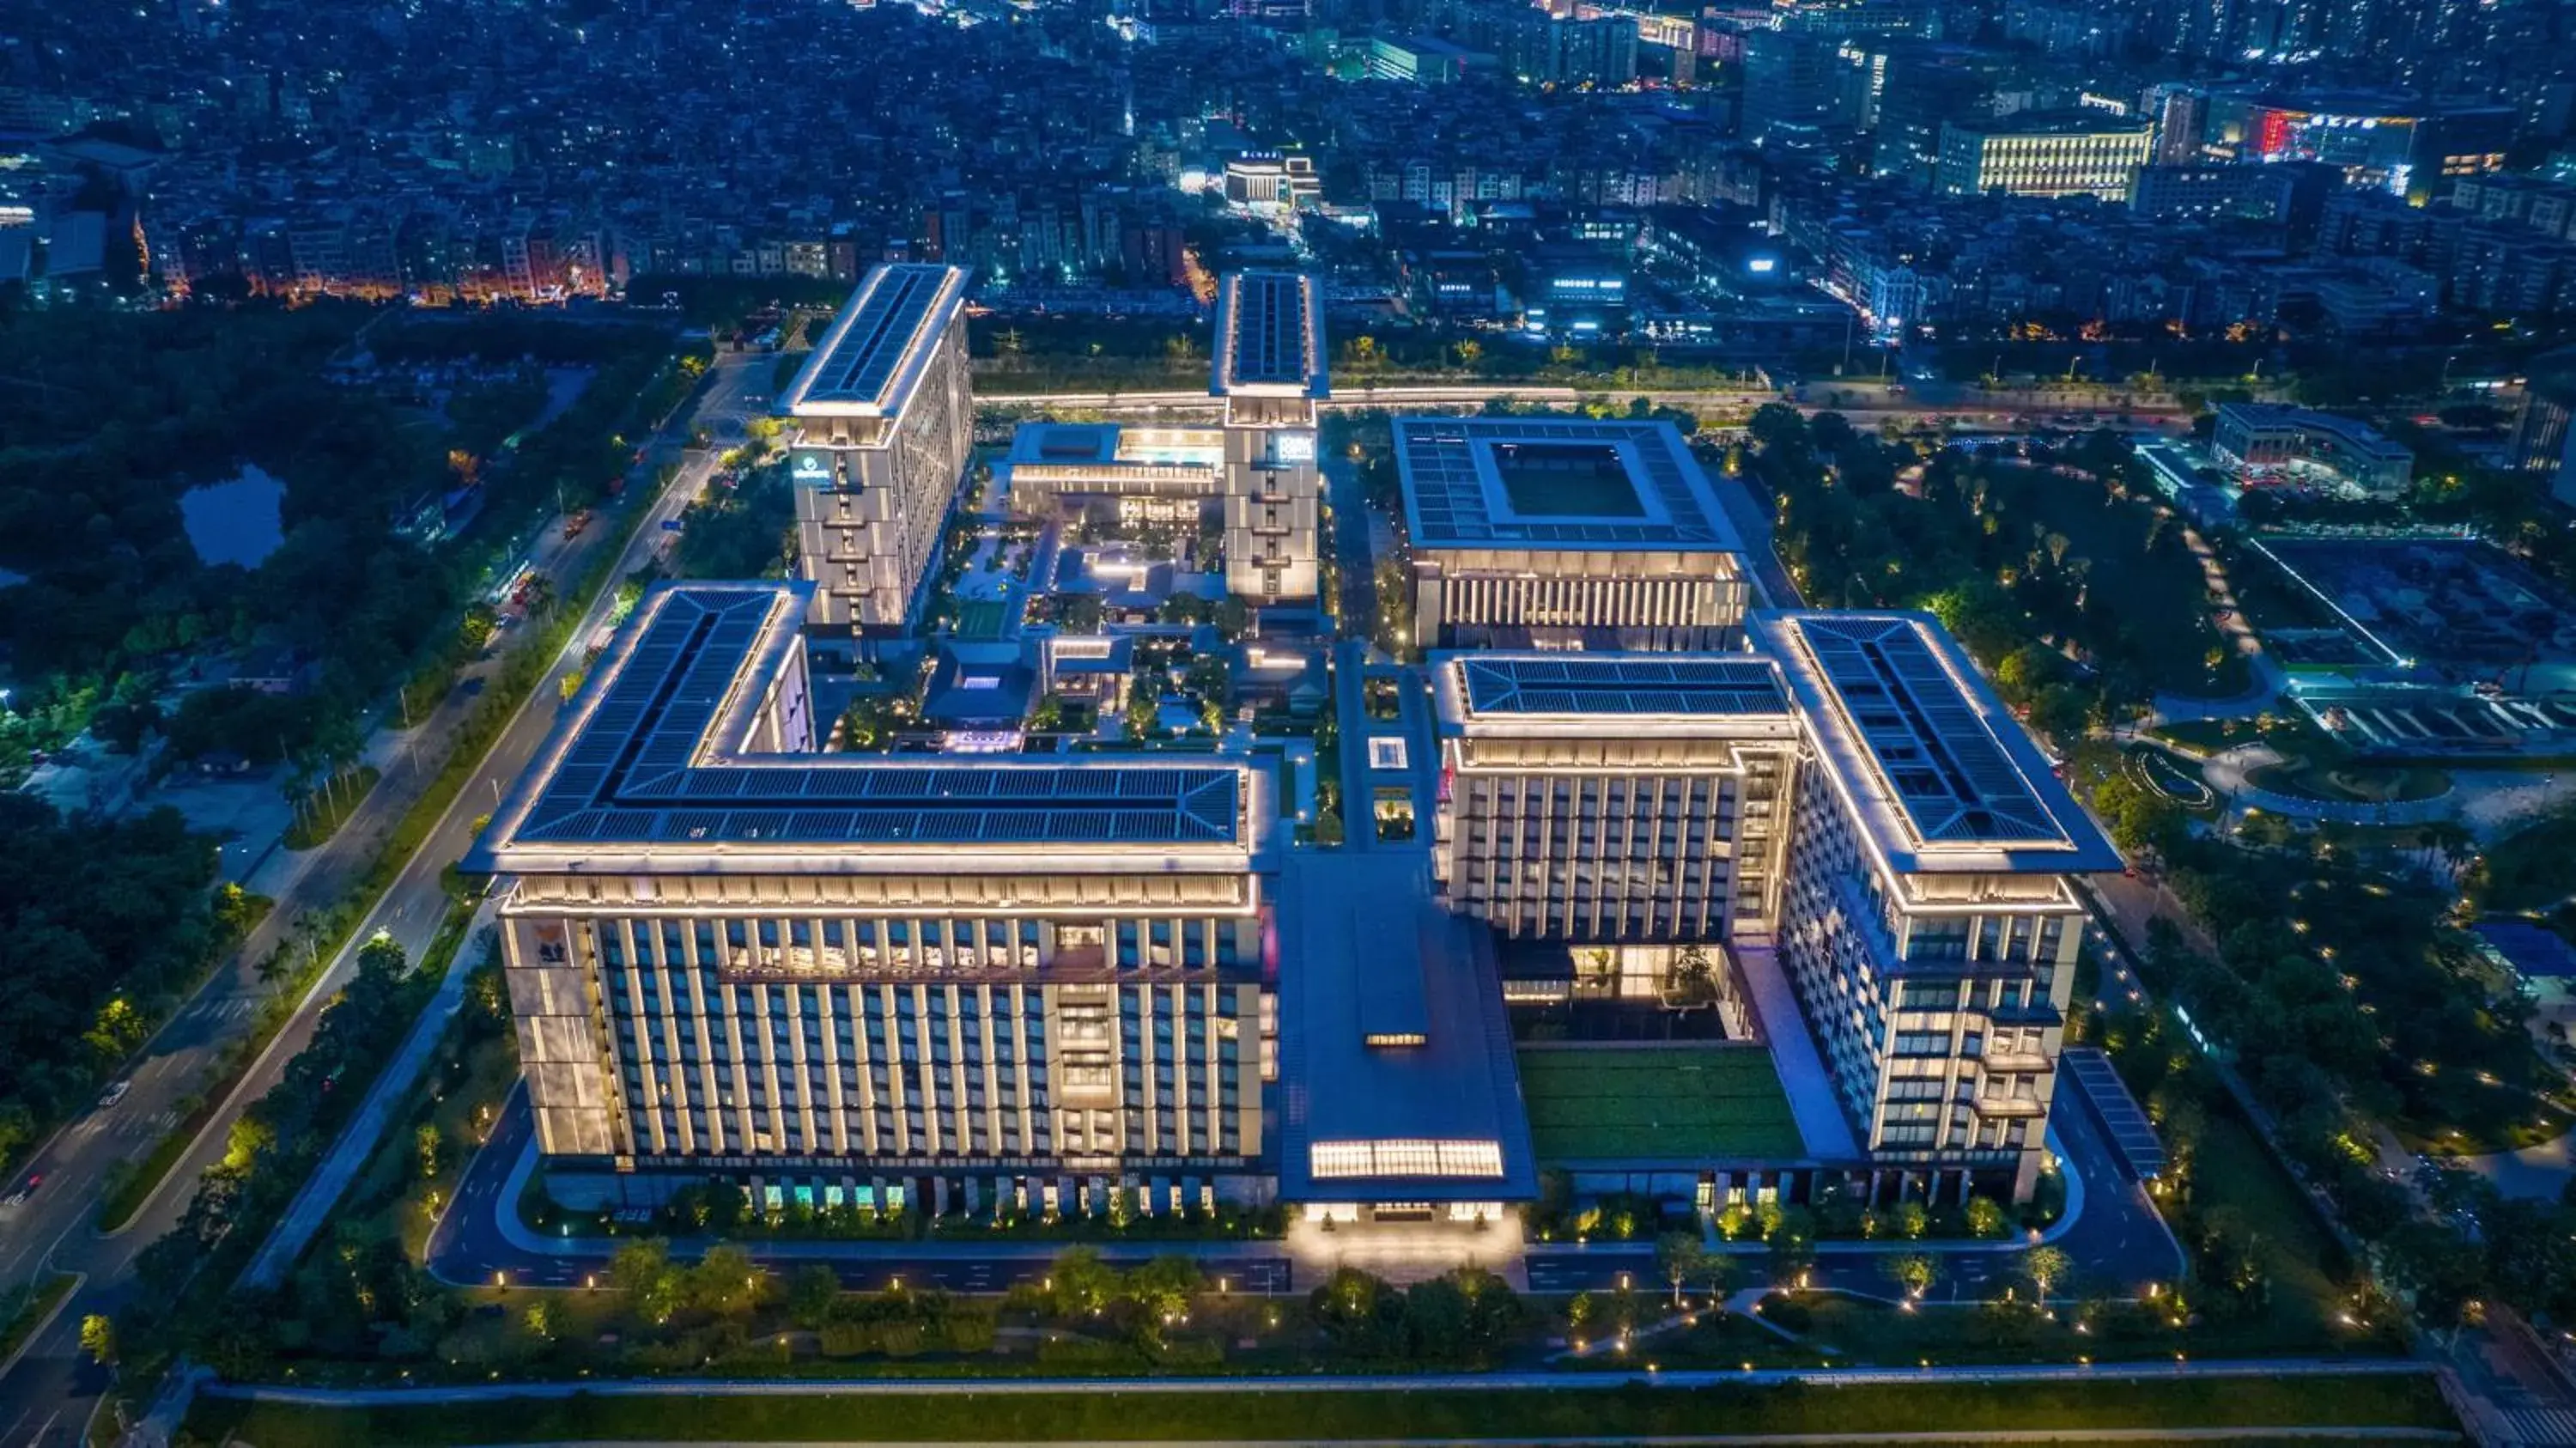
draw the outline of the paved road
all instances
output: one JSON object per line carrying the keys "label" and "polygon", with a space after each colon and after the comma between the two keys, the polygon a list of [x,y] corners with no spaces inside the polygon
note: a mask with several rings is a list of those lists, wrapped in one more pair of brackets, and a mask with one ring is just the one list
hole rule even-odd
{"label": "paved road", "polygon": [[[91,1111],[72,1121],[25,1163],[16,1181],[42,1176],[44,1185],[20,1208],[0,1207],[0,1286],[33,1276],[47,1251],[90,1224],[108,1172],[145,1154],[186,1116],[190,1103],[204,1088],[222,1050],[251,1030],[275,991],[258,977],[258,966],[280,942],[291,941],[297,916],[329,907],[357,879],[445,758],[444,741],[460,728],[499,665],[497,658],[475,662],[443,700],[411,702],[422,714],[406,729],[399,701],[370,740],[361,758],[381,771],[379,784],[327,843],[300,853],[272,847],[247,874],[246,887],[278,902],[271,913],[141,1050],[128,1076],[129,1094],[114,1108]],[[531,565],[556,576],[585,566],[605,535],[599,530],[567,542],[556,527],[545,527],[522,555]]]}
{"label": "paved road", "polygon": [[[1973,425],[2024,426],[2066,415],[2130,420],[2102,424],[2127,428],[2187,429],[2189,417],[2177,404],[2132,402],[2126,409],[2071,393],[1985,394],[1963,389],[1938,402],[1861,379],[1808,387],[1806,399],[1793,404],[1808,412],[1834,410],[1851,417],[1904,422],[1952,421]],[[1746,411],[1785,399],[1776,391],[1752,389],[1641,389],[1610,386],[1583,388],[1543,384],[1513,385],[1486,382],[1465,384],[1340,385],[1319,405],[1326,410],[1434,410],[1478,407],[1493,397],[1509,397],[1527,403],[1569,407],[1583,395],[1644,396],[1654,403],[1703,413]],[[1208,411],[1221,403],[1202,389],[978,395],[978,405],[1071,408],[1108,412]]]}
{"label": "paved road", "polygon": [[[90,1282],[0,1383],[0,1424],[25,1421],[34,1427],[0,1433],[0,1448],[73,1442],[107,1383],[78,1352],[78,1325],[83,1314],[114,1311],[132,1289],[127,1275],[138,1253],[178,1223],[200,1174],[222,1155],[231,1120],[274,1085],[317,1028],[318,1010],[354,971],[354,949],[332,963],[289,1023],[238,1086],[130,1229],[113,1237],[98,1234],[90,1224],[105,1163],[147,1150],[151,1136],[117,1136],[114,1123],[172,1112],[199,1076],[146,1064],[131,1095],[113,1112],[94,1113],[47,1150],[48,1184],[24,1213],[0,1219],[0,1274],[46,1269],[86,1271]],[[363,941],[382,928],[417,959],[445,914],[441,872],[468,844],[471,822],[523,767],[550,727],[560,698],[552,681],[579,661],[582,642],[603,615],[594,614],[576,631],[563,659],[488,753],[471,781],[352,938]],[[764,353],[721,357],[694,418],[757,415],[739,399],[768,385]],[[661,519],[674,517],[705,483],[713,462],[703,455],[690,460],[636,533],[622,568],[636,567],[662,543]],[[392,820],[377,826],[352,823],[320,855],[357,854],[340,883],[354,876]],[[223,1015],[230,1028],[193,1051],[201,1065],[221,1041],[248,1029],[248,1014]],[[205,1013],[207,1001],[233,999],[221,980],[180,1016],[183,1022]],[[93,1153],[55,1180],[51,1163],[68,1146]],[[587,550],[556,555],[561,567],[577,572],[589,562]],[[243,953],[246,972],[266,947],[256,934]],[[334,898],[336,887],[303,896],[317,906]],[[597,527],[583,536],[594,550],[610,530]],[[683,438],[692,422],[680,421],[668,433]],[[380,784],[370,809],[387,793]]]}

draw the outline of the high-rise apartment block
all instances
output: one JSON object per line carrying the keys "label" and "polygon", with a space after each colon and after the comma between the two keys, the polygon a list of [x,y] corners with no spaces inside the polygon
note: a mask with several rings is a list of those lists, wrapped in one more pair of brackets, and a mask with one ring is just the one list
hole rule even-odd
{"label": "high-rise apartment block", "polygon": [[812,621],[817,662],[837,666],[855,658],[867,639],[899,635],[912,619],[973,444],[973,405],[962,311],[968,274],[956,267],[891,263],[872,268],[835,318],[778,404],[788,423],[800,575],[815,584]]}

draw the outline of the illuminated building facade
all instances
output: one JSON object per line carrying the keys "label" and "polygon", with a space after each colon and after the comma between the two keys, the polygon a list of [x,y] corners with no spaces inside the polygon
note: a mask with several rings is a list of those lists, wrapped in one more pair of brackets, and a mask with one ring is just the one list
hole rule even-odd
{"label": "illuminated building facade", "polygon": [[1457,653],[1433,660],[1443,761],[1434,866],[1443,904],[1491,924],[1505,944],[1553,945],[1595,964],[1596,981],[1505,967],[1502,988],[1515,1005],[1668,997],[1693,969],[1733,1038],[1758,1037],[1771,1049],[1816,1170],[1848,1172],[1868,1199],[2028,1198],[2037,1180],[2083,916],[2070,877],[2117,867],[2118,858],[1935,622],[1915,613],[1776,612],[1752,615],[1748,653]]}
{"label": "illuminated building facade", "polygon": [[2090,108],[2055,112],[2026,112],[1992,120],[1949,120],[1942,129],[1935,184],[1949,194],[1978,195],[1994,192],[2037,198],[2088,196],[2125,203],[2131,199],[2139,170],[2150,158],[2155,127],[2148,121]]}
{"label": "illuminated building facade", "polygon": [[1741,541],[1678,433],[1669,423],[1437,417],[1396,419],[1394,443],[1405,503],[1416,637],[1427,647],[1720,649],[1736,641],[1750,594]]}
{"label": "illuminated building facade", "polygon": [[1216,310],[1211,392],[1224,399],[1224,542],[1228,589],[1254,603],[1313,598],[1317,593],[1320,562],[1320,475],[1317,459],[1317,403],[1330,394],[1321,293],[1314,278],[1285,272],[1245,272],[1223,277]]}
{"label": "illuminated building facade", "polygon": [[711,1173],[748,1178],[777,1202],[1098,1212],[1111,1188],[1136,1188],[1149,1210],[1266,1196],[1261,1085],[1271,1059],[1262,959],[1266,905],[1255,861],[1273,816],[1268,773],[1237,760],[1126,758],[1032,761],[814,753],[805,674],[808,584],[688,584],[650,591],[477,845],[467,867],[507,877],[501,908],[506,974],[550,1189],[563,1201],[643,1205]]}
{"label": "illuminated building facade", "polygon": [[825,333],[779,403],[788,420],[791,480],[796,495],[799,575],[815,584],[812,624],[818,665],[838,667],[855,658],[862,640],[901,633],[913,615],[973,445],[973,409],[962,308],[968,274],[956,267],[891,263],[871,269]]}
{"label": "illuminated building facade", "polygon": [[2412,482],[2413,455],[2409,449],[2356,419],[2294,407],[2247,403],[2225,403],[2219,407],[2211,441],[2212,453],[2221,462],[2243,470],[2312,469],[2323,472],[2372,497],[2393,498],[2405,492]]}
{"label": "illuminated building facade", "polygon": [[1758,616],[1754,645],[1777,662],[1804,729],[1805,755],[1785,823],[1776,953],[1868,1167],[1869,1194],[1925,1192],[1933,1201],[1959,1200],[1976,1187],[2017,1202],[2031,1196],[2046,1157],[2045,1136],[2085,915],[2073,878],[2119,868],[2119,857],[1937,621],[1922,613],[1792,612]]}
{"label": "illuminated building facade", "polygon": [[1293,273],[1237,273],[1222,278],[1216,312],[1210,392],[1224,408],[1219,426],[1142,426],[1033,422],[1016,429],[1007,465],[1011,505],[1022,514],[1075,513],[1122,525],[1212,526],[1220,531],[1228,590],[1255,605],[1313,599],[1320,575],[1320,475],[1317,459],[1317,404],[1330,394],[1320,296],[1313,280]]}

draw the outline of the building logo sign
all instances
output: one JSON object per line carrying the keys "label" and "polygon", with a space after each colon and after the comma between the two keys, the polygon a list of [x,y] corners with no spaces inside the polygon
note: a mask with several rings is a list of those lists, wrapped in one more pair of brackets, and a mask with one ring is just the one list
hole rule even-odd
{"label": "building logo sign", "polygon": [[795,453],[792,463],[792,478],[796,483],[815,486],[824,486],[830,483],[832,474],[830,464],[822,453],[809,451]]}

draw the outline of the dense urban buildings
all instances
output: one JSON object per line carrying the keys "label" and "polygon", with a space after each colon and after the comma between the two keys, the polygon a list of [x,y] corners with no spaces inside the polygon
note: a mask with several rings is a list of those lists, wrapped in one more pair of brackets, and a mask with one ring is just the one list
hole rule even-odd
{"label": "dense urban buildings", "polygon": [[968,281],[962,269],[925,265],[886,265],[873,268],[826,330],[778,405],[792,426],[790,476],[796,492],[799,571],[816,585],[813,620],[819,652],[849,659],[861,640],[900,633],[911,619],[972,446],[973,406],[960,314]]}

